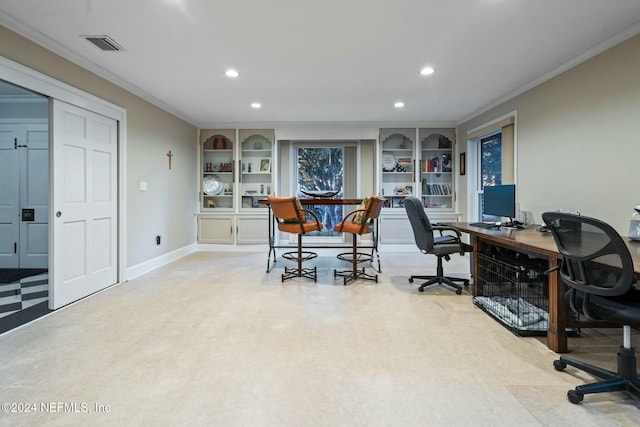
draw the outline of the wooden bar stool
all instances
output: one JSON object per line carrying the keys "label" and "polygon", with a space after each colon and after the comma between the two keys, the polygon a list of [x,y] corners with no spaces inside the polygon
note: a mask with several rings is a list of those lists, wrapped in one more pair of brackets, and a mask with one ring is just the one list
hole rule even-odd
{"label": "wooden bar stool", "polygon": [[[346,215],[341,222],[334,227],[334,231],[339,232],[352,233],[352,251],[344,253],[338,254],[337,258],[341,260],[351,262],[351,270],[334,270],[334,277],[343,276],[343,284],[346,285],[350,282],[358,279],[375,281],[377,283],[377,274],[366,274],[365,267],[359,268],[358,265],[365,262],[373,262],[374,258],[374,252],[378,258],[378,271],[380,270],[379,257],[377,251],[377,239],[376,226],[375,222],[378,218],[385,200],[384,197],[374,196],[365,199],[358,209]],[[371,253],[358,252],[357,242],[359,237],[366,234],[371,234],[373,241],[373,248]]]}
{"label": "wooden bar stool", "polygon": [[[302,208],[299,201],[296,196],[284,197],[268,196],[268,202],[275,218],[277,222],[278,229],[283,232],[297,234],[298,238],[297,251],[283,253],[282,258],[297,262],[297,268],[285,267],[285,271],[282,275],[282,281],[296,277],[302,277],[312,279],[317,282],[317,271],[315,266],[312,268],[303,268],[302,263],[317,257],[316,252],[302,251],[302,235],[314,231],[322,230],[323,227],[316,215],[312,211]],[[310,214],[314,219],[307,219],[306,214]]]}

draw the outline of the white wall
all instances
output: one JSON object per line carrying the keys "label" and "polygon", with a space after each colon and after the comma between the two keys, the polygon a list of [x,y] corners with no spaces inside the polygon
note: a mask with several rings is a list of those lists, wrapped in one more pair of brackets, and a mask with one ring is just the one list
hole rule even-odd
{"label": "white wall", "polygon": [[[517,182],[520,207],[533,212],[535,221],[540,224],[542,213],[547,210],[566,209],[601,219],[609,223],[622,234],[626,236],[634,205],[640,204],[640,77],[640,36],[636,36],[477,117],[458,126],[459,147],[463,147],[467,131],[517,109]],[[462,176],[459,185],[460,194],[466,194],[468,176]],[[466,197],[458,197],[460,212],[467,213]]]}

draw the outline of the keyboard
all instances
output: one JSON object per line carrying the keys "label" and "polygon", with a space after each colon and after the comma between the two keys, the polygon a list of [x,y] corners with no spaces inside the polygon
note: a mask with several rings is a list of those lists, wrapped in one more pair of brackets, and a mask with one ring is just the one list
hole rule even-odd
{"label": "keyboard", "polygon": [[479,222],[477,223],[469,223],[470,226],[472,226],[481,228],[488,229],[496,227],[495,223],[489,223]]}

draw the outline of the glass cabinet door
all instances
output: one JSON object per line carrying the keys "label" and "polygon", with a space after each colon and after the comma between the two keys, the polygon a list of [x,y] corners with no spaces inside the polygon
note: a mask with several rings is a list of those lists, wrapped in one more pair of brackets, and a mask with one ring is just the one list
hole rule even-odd
{"label": "glass cabinet door", "polygon": [[416,129],[380,129],[381,153],[381,166],[382,170],[381,189],[381,193],[386,199],[386,207],[395,208],[403,208],[403,201],[406,196],[417,194],[414,187],[415,183],[414,168],[415,170],[414,144],[416,133]]}
{"label": "glass cabinet door", "polygon": [[247,210],[266,207],[259,204],[259,199],[266,199],[267,195],[272,194],[273,188],[273,152],[275,135],[273,130],[239,130],[239,139],[241,143],[240,172],[240,190],[241,202],[240,209]]}
{"label": "glass cabinet door", "polygon": [[200,139],[202,146],[202,185],[201,192],[202,198],[201,205],[203,209],[219,209],[234,210],[234,204],[233,192],[234,186],[234,152],[235,130],[216,130],[205,129],[201,130]]}
{"label": "glass cabinet door", "polygon": [[438,130],[428,129],[419,129],[420,147],[420,154],[419,163],[421,190],[423,205],[427,208],[437,208],[452,209],[454,200],[453,169],[454,171],[453,146],[453,131],[449,129],[442,129]]}

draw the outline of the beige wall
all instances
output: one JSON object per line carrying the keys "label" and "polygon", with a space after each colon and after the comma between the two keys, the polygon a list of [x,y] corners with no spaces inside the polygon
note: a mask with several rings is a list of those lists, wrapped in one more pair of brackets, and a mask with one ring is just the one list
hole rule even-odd
{"label": "beige wall", "polygon": [[376,175],[377,171],[375,167],[376,149],[375,140],[361,140],[361,157],[359,166],[360,174],[359,181],[360,179],[360,192],[363,197],[365,196],[377,194],[375,190]]}
{"label": "beige wall", "polygon": [[[640,35],[629,40],[571,69],[535,88],[463,124],[458,127],[458,150],[464,151],[467,131],[515,110],[517,114],[516,138],[517,142],[517,174],[518,196],[521,209],[532,211],[536,222],[540,223],[542,213],[547,210],[566,209],[601,219],[609,223],[622,234],[626,236],[634,205],[640,204],[640,77]],[[460,178],[458,193],[466,196],[468,175]],[[466,197],[458,196],[459,210],[467,215]]]}
{"label": "beige wall", "polygon": [[[131,267],[173,251],[195,243],[195,225],[194,214],[198,204],[197,199],[198,177],[193,166],[197,164],[197,128],[140,98],[0,26],[0,55],[46,75],[127,109],[127,232],[127,254],[126,267]],[[172,170],[168,170],[168,160],[166,153],[170,150],[174,153]],[[148,182],[148,192],[139,191],[139,181]],[[154,237],[158,234],[162,236],[162,245],[156,248]]]}

